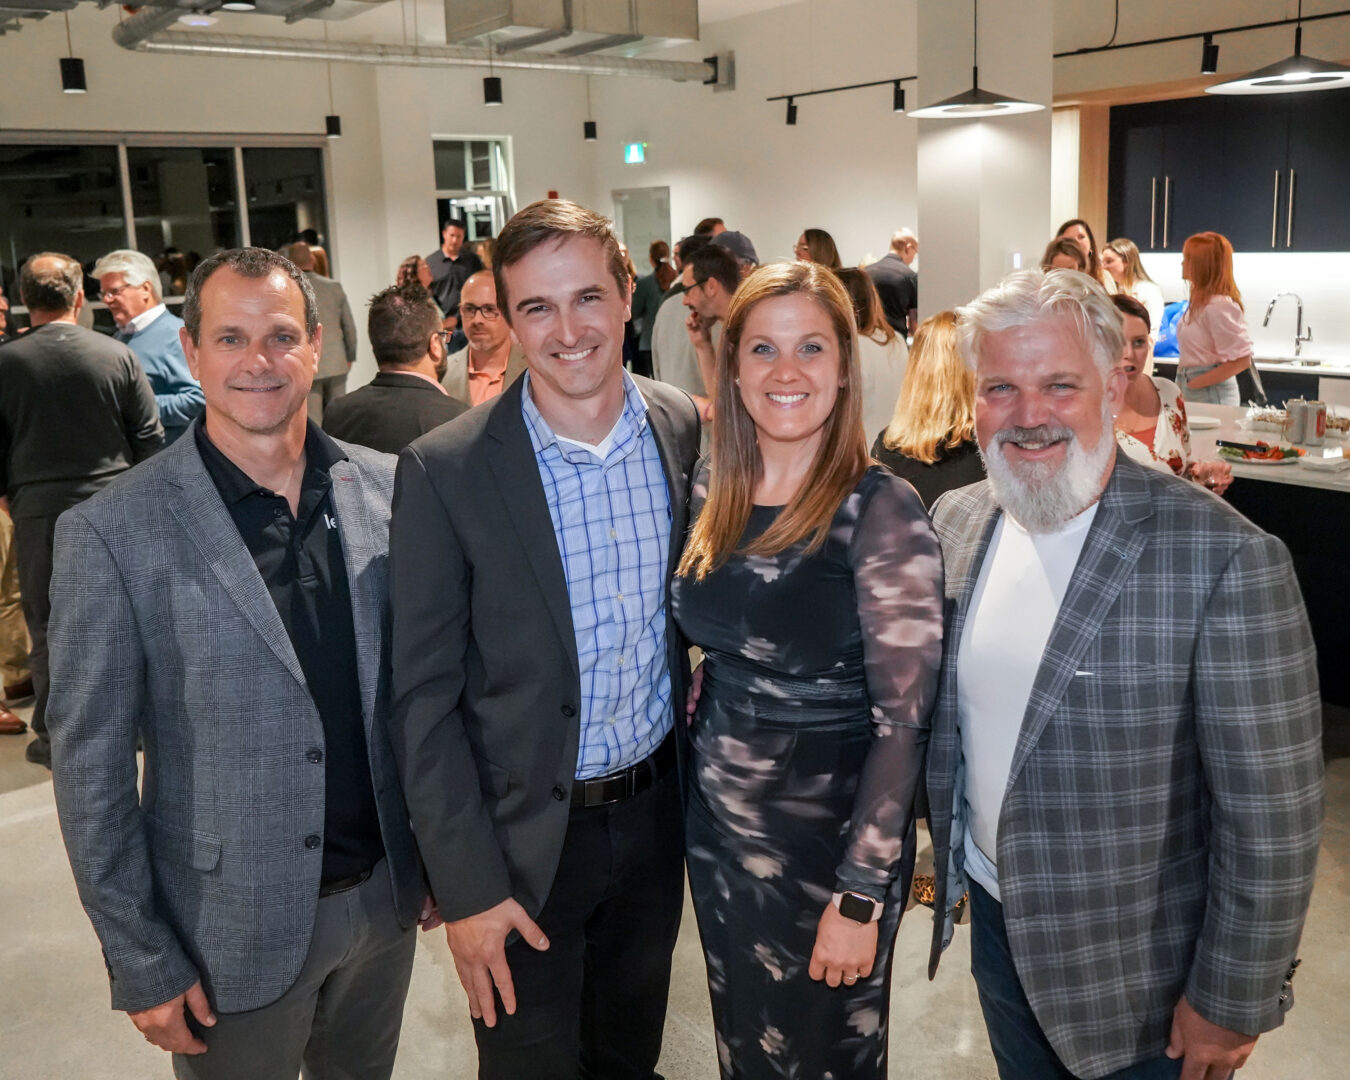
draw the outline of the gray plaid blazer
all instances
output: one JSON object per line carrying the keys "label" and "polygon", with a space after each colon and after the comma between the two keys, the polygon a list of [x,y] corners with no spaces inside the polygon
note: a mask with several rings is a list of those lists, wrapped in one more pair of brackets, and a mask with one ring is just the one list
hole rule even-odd
{"label": "gray plaid blazer", "polygon": [[[115,1008],[134,1012],[170,1000],[200,977],[215,1008],[224,1013],[256,1009],[277,999],[294,983],[308,951],[320,885],[322,847],[307,848],[305,837],[324,831],[324,770],[307,760],[307,750],[325,745],[323,727],[283,623],[190,434],[59,518],[56,535],[50,637],[52,690],[49,711],[57,807],[79,894],[103,946]],[[388,668],[387,533],[395,458],[343,443],[350,460],[334,464],[332,493],[350,581],[363,712],[380,821],[399,919],[410,926],[424,896],[420,869],[387,734]],[[145,748],[144,790],[137,798],[137,735]]]}
{"label": "gray plaid blazer", "polygon": [[[1288,983],[1311,891],[1322,811],[1320,708],[1313,641],[1286,548],[1198,486],[1118,456],[1035,677],[1001,810],[996,856],[1005,919],[1016,967],[1036,1017],[1063,1063],[1078,1076],[1093,1080],[1164,1051],[1173,1010],[1182,993],[1204,1017],[1226,1028],[1254,1035],[1278,1026],[1293,997]],[[943,496],[933,510],[947,573],[947,646],[930,741],[928,780],[938,885],[930,979],[952,935],[952,907],[964,892],[964,771],[957,717],[958,645],[974,587],[999,513],[986,481]]]}

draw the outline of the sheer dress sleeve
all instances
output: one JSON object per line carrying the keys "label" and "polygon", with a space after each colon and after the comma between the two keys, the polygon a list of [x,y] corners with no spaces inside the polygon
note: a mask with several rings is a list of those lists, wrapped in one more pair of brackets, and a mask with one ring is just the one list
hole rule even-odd
{"label": "sheer dress sleeve", "polygon": [[865,676],[871,709],[873,735],[856,792],[845,858],[837,870],[836,891],[854,890],[881,900],[898,872],[904,841],[910,827],[942,657],[944,580],[940,548],[919,495],[907,483],[881,471],[861,509],[849,550],[861,625]]}

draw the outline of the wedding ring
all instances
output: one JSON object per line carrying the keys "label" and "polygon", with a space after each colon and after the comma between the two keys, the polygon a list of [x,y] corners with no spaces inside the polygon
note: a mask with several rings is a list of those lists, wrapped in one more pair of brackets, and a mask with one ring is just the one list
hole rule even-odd
{"label": "wedding ring", "polygon": [[850,984],[856,982],[858,978],[858,974],[854,974],[850,975],[843,976],[843,981]]}

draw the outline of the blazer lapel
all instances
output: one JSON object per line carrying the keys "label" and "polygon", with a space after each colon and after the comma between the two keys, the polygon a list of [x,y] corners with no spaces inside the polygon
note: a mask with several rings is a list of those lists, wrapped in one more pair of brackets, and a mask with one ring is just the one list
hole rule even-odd
{"label": "blazer lapel", "polygon": [[1137,527],[1152,511],[1142,468],[1117,452],[1117,462],[1100,503],[1049,638],[1031,692],[1010,771],[1008,789],[1012,787],[1078,669],[1078,663],[1100,629],[1147,544],[1147,533]]}
{"label": "blazer lapel", "polygon": [[579,676],[576,640],[564,569],[537,461],[521,410],[523,380],[519,380],[505,390],[491,407],[493,412],[487,424],[487,459],[502,496],[502,503],[510,516],[543,598],[575,673]]}
{"label": "blazer lapel", "polygon": [[671,526],[668,555],[667,578],[673,575],[683,551],[688,520],[689,476],[678,457],[678,443],[672,418],[663,404],[648,398],[648,421],[651,426],[668,486],[671,514]]}
{"label": "blazer lapel", "polygon": [[307,688],[302,668],[276,607],[236,526],[208,473],[197,449],[193,430],[188,430],[167,453],[176,453],[181,467],[167,478],[174,487],[168,498],[171,509],[187,535],[198,549],[225,591],[299,683]]}
{"label": "blazer lapel", "polygon": [[335,462],[330,471],[332,501],[339,527],[349,585],[363,713],[368,731],[374,721],[386,623],[386,612],[383,598],[387,591],[385,578],[376,565],[388,551],[387,539],[382,545],[367,510],[358,469],[350,460]]}
{"label": "blazer lapel", "polygon": [[949,609],[946,621],[947,644],[944,653],[940,707],[955,710],[958,672],[958,656],[959,646],[974,589],[1001,511],[990,494],[987,485],[981,491],[981,502],[960,525],[960,540],[949,547],[944,546],[944,572],[946,576]]}

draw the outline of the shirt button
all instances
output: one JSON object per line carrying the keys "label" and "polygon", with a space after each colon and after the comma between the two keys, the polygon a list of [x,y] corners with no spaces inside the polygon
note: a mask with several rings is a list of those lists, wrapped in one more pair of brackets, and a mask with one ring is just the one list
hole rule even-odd
{"label": "shirt button", "polygon": [[617,722],[617,716],[612,715],[607,718],[607,724],[611,726],[615,725]]}
{"label": "shirt button", "polygon": [[577,711],[576,707],[570,704],[564,704],[561,708],[561,712],[566,717],[571,718],[577,716]]}
{"label": "shirt button", "polygon": [[609,535],[611,539],[617,539],[617,531],[612,528],[609,531]]}
{"label": "shirt button", "polygon": [[624,599],[624,594],[618,593],[616,596],[616,600],[621,603]]}
{"label": "shirt button", "polygon": [[312,763],[320,763],[323,759],[323,751],[317,748],[312,748],[306,752],[306,759]]}
{"label": "shirt button", "polygon": [[311,850],[319,848],[322,842],[321,837],[316,834],[311,834],[305,838],[304,843],[305,847]]}
{"label": "shirt button", "polygon": [[624,657],[622,655],[617,658],[617,665],[621,667],[624,661]]}
{"label": "shirt button", "polygon": [[552,794],[555,800],[562,801],[567,797],[567,792],[561,784],[556,784],[552,790]]}

